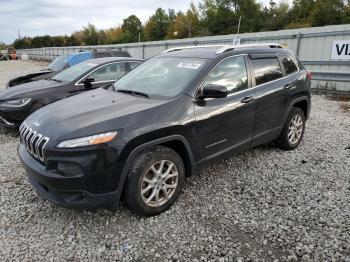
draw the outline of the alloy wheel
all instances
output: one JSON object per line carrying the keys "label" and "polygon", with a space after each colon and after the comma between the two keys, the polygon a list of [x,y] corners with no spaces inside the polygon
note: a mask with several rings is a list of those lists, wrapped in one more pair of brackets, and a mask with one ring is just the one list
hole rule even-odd
{"label": "alloy wheel", "polygon": [[295,115],[291,120],[289,125],[288,134],[288,140],[291,145],[295,145],[295,144],[299,143],[300,140],[302,136],[304,127],[304,122],[302,116],[298,115]]}
{"label": "alloy wheel", "polygon": [[141,191],[142,199],[146,205],[153,207],[158,207],[163,205],[170,200],[177,188],[179,176],[177,167],[172,161],[166,160],[162,160],[157,162],[150,167],[145,174],[142,179],[141,186]]}

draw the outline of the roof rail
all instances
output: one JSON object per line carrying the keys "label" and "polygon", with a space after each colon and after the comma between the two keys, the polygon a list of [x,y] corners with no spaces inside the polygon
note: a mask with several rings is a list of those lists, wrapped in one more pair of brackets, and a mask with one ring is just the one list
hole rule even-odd
{"label": "roof rail", "polygon": [[284,48],[283,45],[276,43],[260,43],[256,44],[245,44],[234,46],[233,45],[229,46],[224,46],[217,51],[216,54],[220,54],[237,49],[252,48],[254,47],[259,48]]}
{"label": "roof rail", "polygon": [[229,47],[226,45],[204,45],[200,46],[191,46],[177,47],[168,49],[162,52],[163,53],[168,53],[182,50],[189,49],[203,48],[216,47],[220,48]]}

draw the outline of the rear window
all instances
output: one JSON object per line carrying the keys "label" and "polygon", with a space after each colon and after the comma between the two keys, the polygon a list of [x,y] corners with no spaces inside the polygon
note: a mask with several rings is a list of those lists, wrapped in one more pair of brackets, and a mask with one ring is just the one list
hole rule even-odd
{"label": "rear window", "polygon": [[292,74],[298,71],[298,68],[294,61],[289,57],[287,56],[282,56],[282,62],[284,69],[285,67],[286,73],[287,75]]}
{"label": "rear window", "polygon": [[275,58],[262,58],[252,60],[254,76],[255,76],[256,85],[260,85],[280,78],[283,76],[282,70],[279,62],[277,57]]}

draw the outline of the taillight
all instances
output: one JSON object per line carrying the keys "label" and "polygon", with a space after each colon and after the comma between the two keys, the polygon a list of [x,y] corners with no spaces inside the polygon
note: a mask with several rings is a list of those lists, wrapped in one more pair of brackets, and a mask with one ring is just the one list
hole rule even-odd
{"label": "taillight", "polygon": [[312,72],[308,71],[307,74],[307,78],[308,80],[312,80]]}

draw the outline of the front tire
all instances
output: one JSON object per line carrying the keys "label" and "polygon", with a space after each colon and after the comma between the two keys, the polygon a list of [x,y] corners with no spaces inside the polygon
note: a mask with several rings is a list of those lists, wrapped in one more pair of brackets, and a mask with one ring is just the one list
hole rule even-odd
{"label": "front tire", "polygon": [[306,121],[304,112],[299,108],[293,107],[288,117],[281,134],[279,138],[277,140],[277,146],[282,149],[287,151],[296,149],[300,144],[303,138],[305,130],[305,123]]}
{"label": "front tire", "polygon": [[169,148],[161,146],[158,146],[150,150],[145,151],[138,155],[133,164],[127,179],[125,191],[125,198],[127,206],[134,212],[138,214],[148,216],[157,215],[165,211],[171,207],[180,195],[185,181],[185,170],[183,161],[179,155],[173,150]]}

